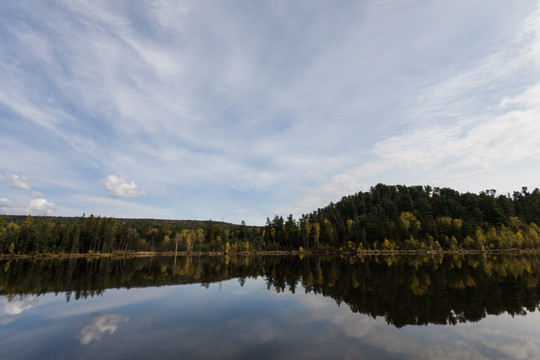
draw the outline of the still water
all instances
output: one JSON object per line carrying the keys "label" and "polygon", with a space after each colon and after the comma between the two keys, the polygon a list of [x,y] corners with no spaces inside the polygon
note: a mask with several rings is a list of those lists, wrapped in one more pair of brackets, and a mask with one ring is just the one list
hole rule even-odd
{"label": "still water", "polygon": [[345,258],[281,257],[251,258],[193,258],[108,259],[26,262],[0,262],[0,359],[124,359],[171,358],[194,359],[463,359],[540,359],[540,320],[539,311],[540,260],[536,257]]}

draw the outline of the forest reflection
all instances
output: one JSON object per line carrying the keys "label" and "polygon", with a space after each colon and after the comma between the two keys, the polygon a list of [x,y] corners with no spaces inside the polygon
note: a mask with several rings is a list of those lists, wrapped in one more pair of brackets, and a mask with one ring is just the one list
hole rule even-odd
{"label": "forest reflection", "polygon": [[26,261],[21,260],[0,262],[0,294],[15,302],[22,295],[39,295],[47,293],[65,293],[67,301],[100,295],[109,288],[138,288],[199,283],[204,286],[235,278],[243,285],[247,278],[264,278],[269,290],[313,293],[331,297],[338,305],[347,304],[353,312],[367,314],[374,318],[383,317],[387,323],[400,327],[407,325],[452,324],[481,320],[489,314],[502,314],[519,315],[539,309],[540,259],[535,256],[443,256],[408,257],[404,256],[366,257],[319,257],[267,256],[263,257],[198,257],[108,258]]}

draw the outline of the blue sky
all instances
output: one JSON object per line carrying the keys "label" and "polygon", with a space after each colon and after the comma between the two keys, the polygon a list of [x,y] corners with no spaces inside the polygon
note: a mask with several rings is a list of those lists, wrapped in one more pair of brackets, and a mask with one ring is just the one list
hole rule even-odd
{"label": "blue sky", "polygon": [[501,193],[540,186],[540,2],[530,1],[210,1],[65,1],[1,1],[0,5],[0,213],[75,216],[87,214],[122,217],[223,220],[235,223],[263,224],[267,216],[307,213],[378,183],[448,187],[475,193],[492,187]]}

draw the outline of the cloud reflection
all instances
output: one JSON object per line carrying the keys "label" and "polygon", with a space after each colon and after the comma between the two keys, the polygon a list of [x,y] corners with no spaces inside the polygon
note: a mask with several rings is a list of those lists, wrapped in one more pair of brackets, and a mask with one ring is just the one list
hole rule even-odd
{"label": "cloud reflection", "polygon": [[[485,321],[486,325],[479,329],[473,326],[464,326],[455,330],[464,337],[472,340],[487,348],[497,350],[501,357],[516,359],[528,359],[537,358],[540,353],[540,341],[537,334],[524,333],[518,329],[509,328],[507,319],[499,317],[490,317]],[[533,316],[533,314],[529,314],[526,316]]]}
{"label": "cloud reflection", "polygon": [[24,296],[16,300],[10,300],[6,297],[0,297],[0,308],[4,308],[3,309],[4,316],[0,317],[0,325],[4,325],[9,323],[17,319],[20,314],[24,311],[32,308],[38,303],[38,299],[34,296],[28,295],[30,296]]}
{"label": "cloud reflection", "polygon": [[90,343],[91,341],[96,340],[97,341],[101,339],[102,335],[106,332],[112,334],[118,329],[120,322],[128,322],[130,318],[129,316],[121,315],[118,314],[102,315],[98,313],[93,313],[89,321],[82,326],[78,333],[76,337],[79,339],[81,344],[85,345]]}
{"label": "cloud reflection", "polygon": [[[357,346],[378,349],[388,357],[406,359],[460,359],[467,358],[484,359],[503,358],[524,359],[537,358],[540,354],[540,339],[531,333],[531,329],[518,327],[514,329],[509,315],[491,316],[477,323],[469,323],[456,326],[439,326],[431,325],[427,327],[407,326],[400,329],[388,325],[383,317],[373,318],[363,314],[353,313],[346,307],[336,307],[332,301],[323,297],[296,294],[295,298],[303,307],[303,312],[300,316],[313,322],[332,324],[326,332],[335,336],[344,335],[357,341],[345,343],[351,348],[342,350],[349,354]],[[329,343],[336,340],[326,336],[318,341]],[[538,313],[529,313],[528,317],[539,317]]]}
{"label": "cloud reflection", "polygon": [[244,343],[253,344],[257,344],[268,343],[283,338],[283,334],[275,325],[268,322],[268,319],[235,318],[228,323],[226,327],[227,331],[238,334],[238,336]]}

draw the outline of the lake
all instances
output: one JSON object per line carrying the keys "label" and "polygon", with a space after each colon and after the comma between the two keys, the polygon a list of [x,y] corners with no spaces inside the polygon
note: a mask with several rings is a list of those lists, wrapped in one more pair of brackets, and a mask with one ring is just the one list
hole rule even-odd
{"label": "lake", "polygon": [[203,257],[114,259],[110,258],[25,261],[0,261],[0,359],[145,359],[149,358],[228,359],[525,359],[540,358],[540,260],[537,256],[341,257]]}

